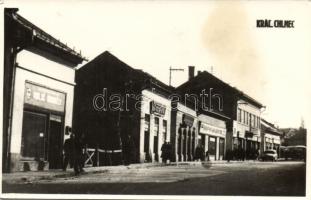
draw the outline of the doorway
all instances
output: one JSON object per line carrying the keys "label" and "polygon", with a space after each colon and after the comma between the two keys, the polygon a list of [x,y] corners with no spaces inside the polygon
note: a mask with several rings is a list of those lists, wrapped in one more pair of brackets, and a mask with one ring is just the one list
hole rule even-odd
{"label": "doorway", "polygon": [[208,147],[208,149],[210,160],[216,160],[216,144],[217,146],[216,141],[216,137],[209,136]]}
{"label": "doorway", "polygon": [[62,168],[62,152],[63,130],[62,132],[63,128],[62,120],[61,116],[51,114],[50,116],[49,125],[49,137],[48,154],[49,168],[52,169],[58,169]]}
{"label": "doorway", "polygon": [[45,114],[36,113],[34,112],[24,111],[23,116],[22,138],[21,149],[21,155],[23,159],[30,160],[46,160],[47,157],[46,152],[47,147],[46,149],[47,144],[46,137],[47,130],[46,129],[47,119],[47,115]]}

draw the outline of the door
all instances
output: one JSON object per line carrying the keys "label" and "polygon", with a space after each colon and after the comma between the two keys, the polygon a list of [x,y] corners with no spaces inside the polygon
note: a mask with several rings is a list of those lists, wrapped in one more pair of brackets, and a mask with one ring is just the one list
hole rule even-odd
{"label": "door", "polygon": [[21,150],[21,154],[23,158],[23,159],[38,160],[46,160],[46,129],[47,115],[33,112],[25,111],[24,110],[23,117],[22,138]]}
{"label": "door", "polygon": [[54,115],[50,115],[49,128],[49,137],[48,154],[49,168],[52,169],[57,169],[62,168],[62,155],[63,137],[63,133],[62,129],[63,125],[61,116]]}
{"label": "door", "polygon": [[154,136],[153,151],[155,157],[155,161],[159,161],[158,146],[158,144],[159,140],[158,142],[159,128],[159,119],[160,118],[156,117],[153,119],[155,120],[154,123],[155,121],[154,128]]}
{"label": "door", "polygon": [[208,149],[210,160],[216,160],[216,137],[214,137],[210,136],[209,139],[208,145]]}
{"label": "door", "polygon": [[219,160],[223,160],[224,156],[225,141],[224,138],[220,138],[219,141]]}

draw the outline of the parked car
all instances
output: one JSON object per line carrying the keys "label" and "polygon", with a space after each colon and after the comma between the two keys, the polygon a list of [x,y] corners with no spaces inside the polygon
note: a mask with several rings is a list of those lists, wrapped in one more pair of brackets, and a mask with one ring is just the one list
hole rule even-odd
{"label": "parked car", "polygon": [[276,161],[278,157],[277,152],[276,150],[271,149],[269,150],[264,151],[263,155],[261,157],[262,161],[270,160],[272,161]]}

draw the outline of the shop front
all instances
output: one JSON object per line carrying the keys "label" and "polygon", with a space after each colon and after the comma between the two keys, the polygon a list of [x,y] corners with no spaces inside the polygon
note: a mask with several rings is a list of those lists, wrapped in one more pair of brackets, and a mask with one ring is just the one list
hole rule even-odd
{"label": "shop front", "polygon": [[66,94],[43,86],[28,82],[25,82],[25,88],[24,107],[23,116],[22,133],[21,160],[29,161],[33,160],[47,162],[50,169],[54,169],[61,168],[62,162],[62,145],[63,141],[64,119],[66,98]]}
{"label": "shop front", "polygon": [[17,171],[32,170],[30,171],[53,169],[58,169],[62,168],[63,141],[70,136],[65,134],[65,126],[71,127],[72,121],[73,92],[74,88],[73,84],[66,83],[38,74],[32,72],[21,67],[17,67],[16,72],[16,76],[12,125],[12,132],[10,150],[11,158],[10,165],[11,171]]}
{"label": "shop front", "polygon": [[170,142],[170,100],[148,90],[143,90],[142,92],[143,96],[141,112],[141,121],[140,144],[140,162],[162,162],[161,155],[162,153],[161,148],[165,142]]}
{"label": "shop front", "polygon": [[261,121],[261,139],[262,137],[261,153],[262,153],[267,150],[273,149],[277,151],[278,155],[280,152],[281,138],[282,132],[273,124],[263,119]]}
{"label": "shop front", "polygon": [[199,118],[200,122],[199,123],[199,143],[200,145],[200,142],[203,147],[206,154],[206,159],[213,160],[223,160],[225,156],[226,132],[226,126],[224,121],[207,116],[204,116],[200,115]]}
{"label": "shop front", "polygon": [[177,103],[176,110],[172,111],[172,132],[171,141],[173,146],[174,156],[173,161],[179,162],[186,161],[193,161],[195,156],[195,150],[197,143],[197,121],[196,112],[192,109],[180,103]]}

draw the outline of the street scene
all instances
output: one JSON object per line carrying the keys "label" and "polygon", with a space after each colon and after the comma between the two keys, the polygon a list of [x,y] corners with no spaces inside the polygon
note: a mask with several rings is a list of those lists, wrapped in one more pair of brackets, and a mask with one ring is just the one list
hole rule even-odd
{"label": "street scene", "polygon": [[[141,3],[127,2],[126,4],[101,2],[93,3],[81,1],[74,8],[66,1],[55,4],[17,4],[13,2],[5,3],[3,24],[4,34],[2,169],[2,194],[75,194],[144,195],[278,196],[307,197],[307,123],[309,119],[309,102],[304,86],[308,85],[310,64],[303,55],[287,56],[282,53],[299,52],[300,46],[296,47],[276,49],[275,44],[265,40],[273,35],[264,30],[273,21],[257,19],[267,9],[260,4],[254,15],[252,5],[248,3],[181,2],[148,2]],[[294,8],[295,20],[278,18],[270,31],[282,30],[281,34],[290,42],[304,32],[294,25],[304,22],[307,17],[301,17],[305,7]],[[248,16],[251,22],[247,21],[231,20],[239,16]],[[297,61],[304,71],[291,71]],[[284,10],[280,8],[280,16],[284,15]],[[276,11],[270,10],[271,18]],[[305,47],[306,41],[298,44]],[[189,5],[194,12],[188,12]],[[251,44],[261,43],[262,47]],[[167,13],[158,17],[160,12]],[[288,96],[288,90],[294,93]]]}
{"label": "street scene", "polygon": [[143,166],[113,167],[99,168],[95,170],[86,169],[86,173],[78,177],[71,174],[62,174],[58,171],[51,174],[32,173],[28,174],[23,173],[4,176],[3,188],[3,192],[14,193],[48,193],[52,194],[56,193],[72,194],[76,193],[81,194],[106,194],[169,195],[236,195],[255,196],[259,194],[262,196],[305,196],[305,163],[301,162],[268,162],[262,163],[250,161],[249,162],[221,163],[211,164],[213,163],[181,163],[180,165],[162,166]]}

